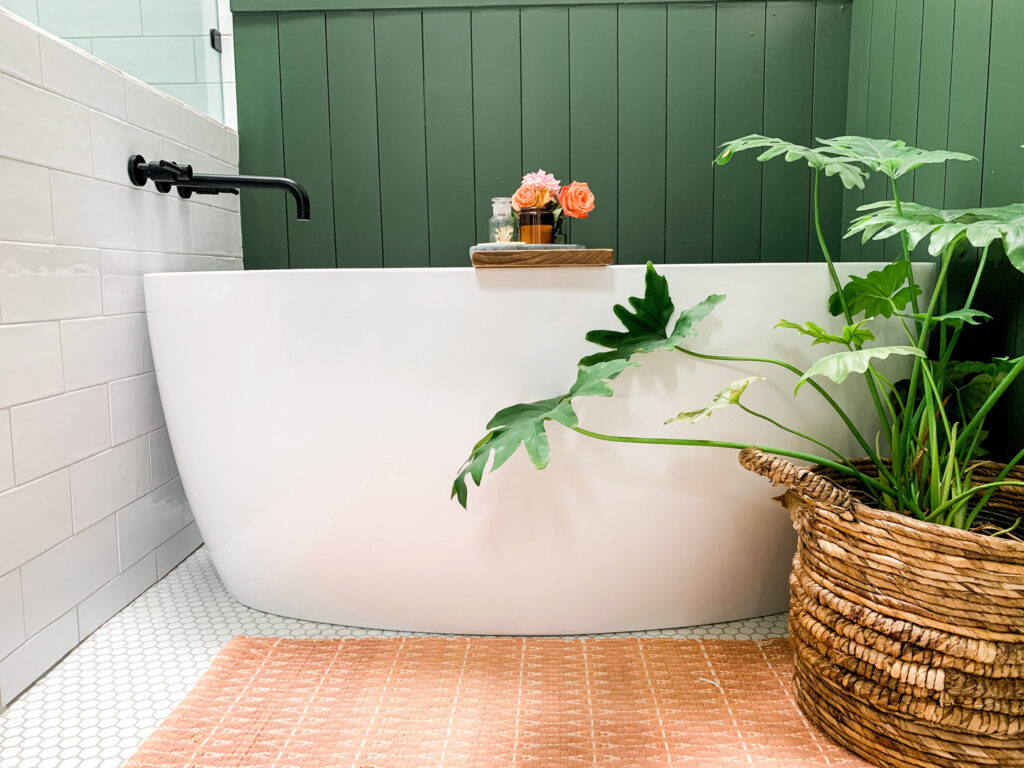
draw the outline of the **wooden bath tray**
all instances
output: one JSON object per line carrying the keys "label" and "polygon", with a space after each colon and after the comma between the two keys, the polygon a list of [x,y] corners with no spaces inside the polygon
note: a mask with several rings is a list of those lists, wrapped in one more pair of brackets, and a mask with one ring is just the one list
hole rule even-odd
{"label": "wooden bath tray", "polygon": [[578,266],[604,266],[614,264],[614,253],[612,249],[545,249],[533,250],[526,248],[520,250],[477,250],[470,253],[473,267],[483,268],[504,267],[555,267]]}

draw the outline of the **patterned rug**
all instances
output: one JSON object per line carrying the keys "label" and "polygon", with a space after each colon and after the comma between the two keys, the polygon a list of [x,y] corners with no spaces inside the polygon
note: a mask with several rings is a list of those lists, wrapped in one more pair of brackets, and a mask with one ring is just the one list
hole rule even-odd
{"label": "patterned rug", "polygon": [[239,636],[227,644],[197,686],[127,764],[131,768],[207,767],[242,768],[451,768],[603,766],[635,767],[678,765],[701,767],[755,765],[783,768],[863,768],[868,765],[830,743],[803,720],[792,698],[790,649],[787,641],[706,641],[653,638],[576,639],[407,637],[336,640],[296,640]]}

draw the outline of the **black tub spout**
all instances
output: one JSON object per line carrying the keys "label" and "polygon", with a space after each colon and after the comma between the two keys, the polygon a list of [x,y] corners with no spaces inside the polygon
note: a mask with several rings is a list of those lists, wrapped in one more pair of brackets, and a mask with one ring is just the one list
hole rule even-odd
{"label": "black tub spout", "polygon": [[238,194],[240,188],[282,189],[290,193],[296,202],[297,220],[310,220],[310,203],[308,194],[300,184],[290,178],[282,177],[210,174],[195,174],[190,166],[163,161],[149,163],[140,155],[131,155],[128,166],[129,176],[134,185],[142,186],[152,178],[161,192],[167,192],[172,186],[177,187],[180,197],[187,198],[194,194]]}

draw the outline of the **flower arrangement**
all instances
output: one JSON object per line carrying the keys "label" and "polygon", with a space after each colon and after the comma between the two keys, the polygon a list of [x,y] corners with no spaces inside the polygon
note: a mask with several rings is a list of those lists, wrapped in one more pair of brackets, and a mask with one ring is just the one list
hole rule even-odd
{"label": "flower arrangement", "polygon": [[554,218],[552,229],[553,237],[558,237],[565,216],[582,219],[586,218],[595,207],[595,198],[587,183],[574,181],[565,186],[552,174],[540,169],[535,172],[525,174],[519,187],[512,198],[512,207],[517,213],[525,209],[537,209],[551,212]]}

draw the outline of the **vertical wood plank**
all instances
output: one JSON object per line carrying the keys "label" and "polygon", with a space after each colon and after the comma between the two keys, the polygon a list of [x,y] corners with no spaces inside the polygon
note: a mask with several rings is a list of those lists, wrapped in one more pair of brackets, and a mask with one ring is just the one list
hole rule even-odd
{"label": "vertical wood plank", "polygon": [[[766,4],[762,2],[722,3],[718,8],[716,64],[716,144],[750,134],[763,132],[765,29]],[[762,165],[756,161],[753,153],[742,153],[725,166],[716,171],[714,195],[714,232],[713,261],[718,262],[756,262],[760,254]]]}
{"label": "vertical wood plank", "polygon": [[324,12],[281,14],[279,21],[281,84],[285,172],[305,187],[311,198],[311,220],[295,221],[295,203],[288,198],[289,265],[293,268],[327,268],[336,266],[330,123],[328,104],[326,23]]}
{"label": "vertical wood plank", "polygon": [[569,183],[570,159],[569,57],[568,9],[563,7],[523,8],[521,12],[522,162],[524,171],[533,171],[541,168],[553,174],[565,183]]}
{"label": "vertical wood plank", "polygon": [[619,11],[619,119],[618,261],[623,263],[665,262],[665,250],[666,64],[666,40],[667,8],[662,5],[645,6],[620,6]]}
{"label": "vertical wood plank", "polygon": [[464,266],[468,264],[467,248],[476,241],[476,207],[473,162],[473,125],[471,35],[470,14],[469,10],[433,10],[423,12],[424,88],[426,124],[427,178],[431,266]]}
{"label": "vertical wood plank", "polygon": [[[846,116],[848,93],[852,10],[848,4],[818,0],[816,7],[815,29],[813,105],[813,138],[832,138],[846,133]],[[833,258],[839,258],[845,225],[842,218],[843,186],[836,178],[821,179],[819,195],[820,218],[825,242]],[[813,261],[824,260],[812,221],[809,236],[809,258]]]}
{"label": "vertical wood plank", "polygon": [[[815,5],[801,0],[786,0],[769,4],[766,21],[764,100],[764,131],[766,135],[779,137],[807,146],[812,142],[812,103],[815,33]],[[797,201],[810,200],[810,175],[805,163],[786,163],[783,158],[777,158],[763,165],[760,261],[806,261],[808,253],[806,247],[810,229],[810,214],[808,206],[800,206]]]}
{"label": "vertical wood plank", "polygon": [[[926,149],[946,148],[948,144],[948,134],[954,17],[954,0],[928,0],[924,8],[917,145]],[[945,185],[945,165],[932,165],[920,168],[915,173],[915,201],[925,205],[942,207],[944,203]]]}
{"label": "vertical wood plank", "polygon": [[1021,98],[1024,79],[1024,59],[1021,55],[1020,38],[1024,28],[1024,4],[1011,0],[994,0],[992,26],[990,76],[988,87],[987,110],[982,201],[984,205],[1003,205],[1024,201],[1024,154],[1021,127],[1024,122],[1024,102]]}
{"label": "vertical wood plank", "polygon": [[[920,79],[921,73],[921,49],[924,7],[924,0],[899,0],[896,11],[895,34],[896,45],[894,52],[890,126],[889,136],[916,146]],[[915,173],[909,173],[898,181],[902,199],[914,200]],[[890,238],[883,242],[884,259],[890,261],[902,253],[900,238]]]}
{"label": "vertical wood plank", "polygon": [[427,194],[421,13],[417,11],[377,11],[374,18],[381,203],[384,266],[421,267],[429,265],[429,236],[427,216]]}
{"label": "vertical wood plank", "polygon": [[[957,0],[953,48],[953,57],[948,134],[948,146],[951,150],[969,153],[981,159],[984,153],[985,136],[987,89],[982,87],[989,75],[989,48],[991,29],[992,0]],[[946,165],[944,204],[948,208],[972,207],[980,204],[982,179],[982,163],[951,162]]]}
{"label": "vertical wood plank", "polygon": [[[988,93],[982,200],[984,205],[1001,205],[1024,200],[1024,157],[1020,129],[1024,116],[1024,104],[1021,100],[1021,84],[1024,80],[1024,63],[1020,51],[1020,39],[1024,24],[1024,5],[1016,0],[993,0],[990,74]],[[1024,355],[1024,280],[1005,258],[989,278],[988,308],[1004,328],[1000,354]],[[1022,448],[1024,425],[1024,389],[1019,379],[990,423],[1003,425],[998,445],[992,447],[1005,458]]]}
{"label": "vertical wood plank", "polygon": [[[872,44],[872,22],[875,0],[856,0],[852,5],[849,84],[848,91],[847,123],[845,135],[867,135],[867,106]],[[861,190],[844,190],[842,218],[844,229],[857,213],[857,207],[863,203],[864,195]],[[847,238],[842,241],[840,259],[847,261],[857,261],[860,256],[860,240],[856,238]]]}
{"label": "vertical wood plank", "polygon": [[335,171],[333,181],[337,261],[338,267],[382,267],[383,261],[377,132],[377,111],[374,51],[373,17],[371,12],[328,14],[327,33],[332,160]]}
{"label": "vertical wood plank", "polygon": [[[919,91],[921,72],[921,50],[925,0],[899,0],[896,16],[895,38],[898,42],[894,53],[891,101],[891,138],[904,140],[909,144],[915,144],[917,139]],[[905,198],[913,199],[913,174],[901,179],[900,188]]]}
{"label": "vertical wood plank", "polygon": [[617,190],[618,186],[617,135],[618,91],[610,85],[617,83],[617,8],[613,6],[588,7],[574,7],[569,9],[570,143],[571,178],[588,183],[596,197],[596,209],[587,219],[572,221],[573,241],[594,247],[617,247]]}
{"label": "vertical wood plank", "polygon": [[[896,0],[874,0],[873,6],[871,40],[871,55],[868,70],[869,75],[865,135],[872,138],[890,139],[895,46]],[[869,203],[890,198],[891,193],[887,179],[880,174],[872,174],[865,186],[863,201]],[[878,241],[870,241],[861,245],[857,259],[863,261],[880,261],[884,259],[884,245]]]}
{"label": "vertical wood plank", "polygon": [[[283,175],[284,167],[279,59],[277,55],[278,45],[278,23],[276,14],[242,14],[235,21],[235,54],[238,70],[246,74],[237,83],[238,117],[241,128],[239,138],[239,165],[241,173]],[[245,269],[278,269],[288,267],[288,244],[285,196],[279,193],[259,190],[242,190],[240,200]]]}
{"label": "vertical wood plank", "polygon": [[888,138],[892,105],[893,69],[895,50],[896,0],[873,0],[873,8],[871,24],[871,52],[868,68],[868,86],[865,131],[868,136],[875,138]]}
{"label": "vertical wood plank", "polygon": [[668,50],[666,188],[666,262],[711,262],[713,243],[713,211],[715,168],[711,161],[715,156],[714,116],[715,112],[715,64],[716,8],[710,5],[671,5],[668,10]]}
{"label": "vertical wood plank", "polygon": [[522,155],[519,10],[515,8],[489,8],[471,10],[472,27],[473,93],[477,228],[477,241],[486,241],[487,222],[491,213],[489,199],[495,196],[510,196],[517,188],[522,175]]}

